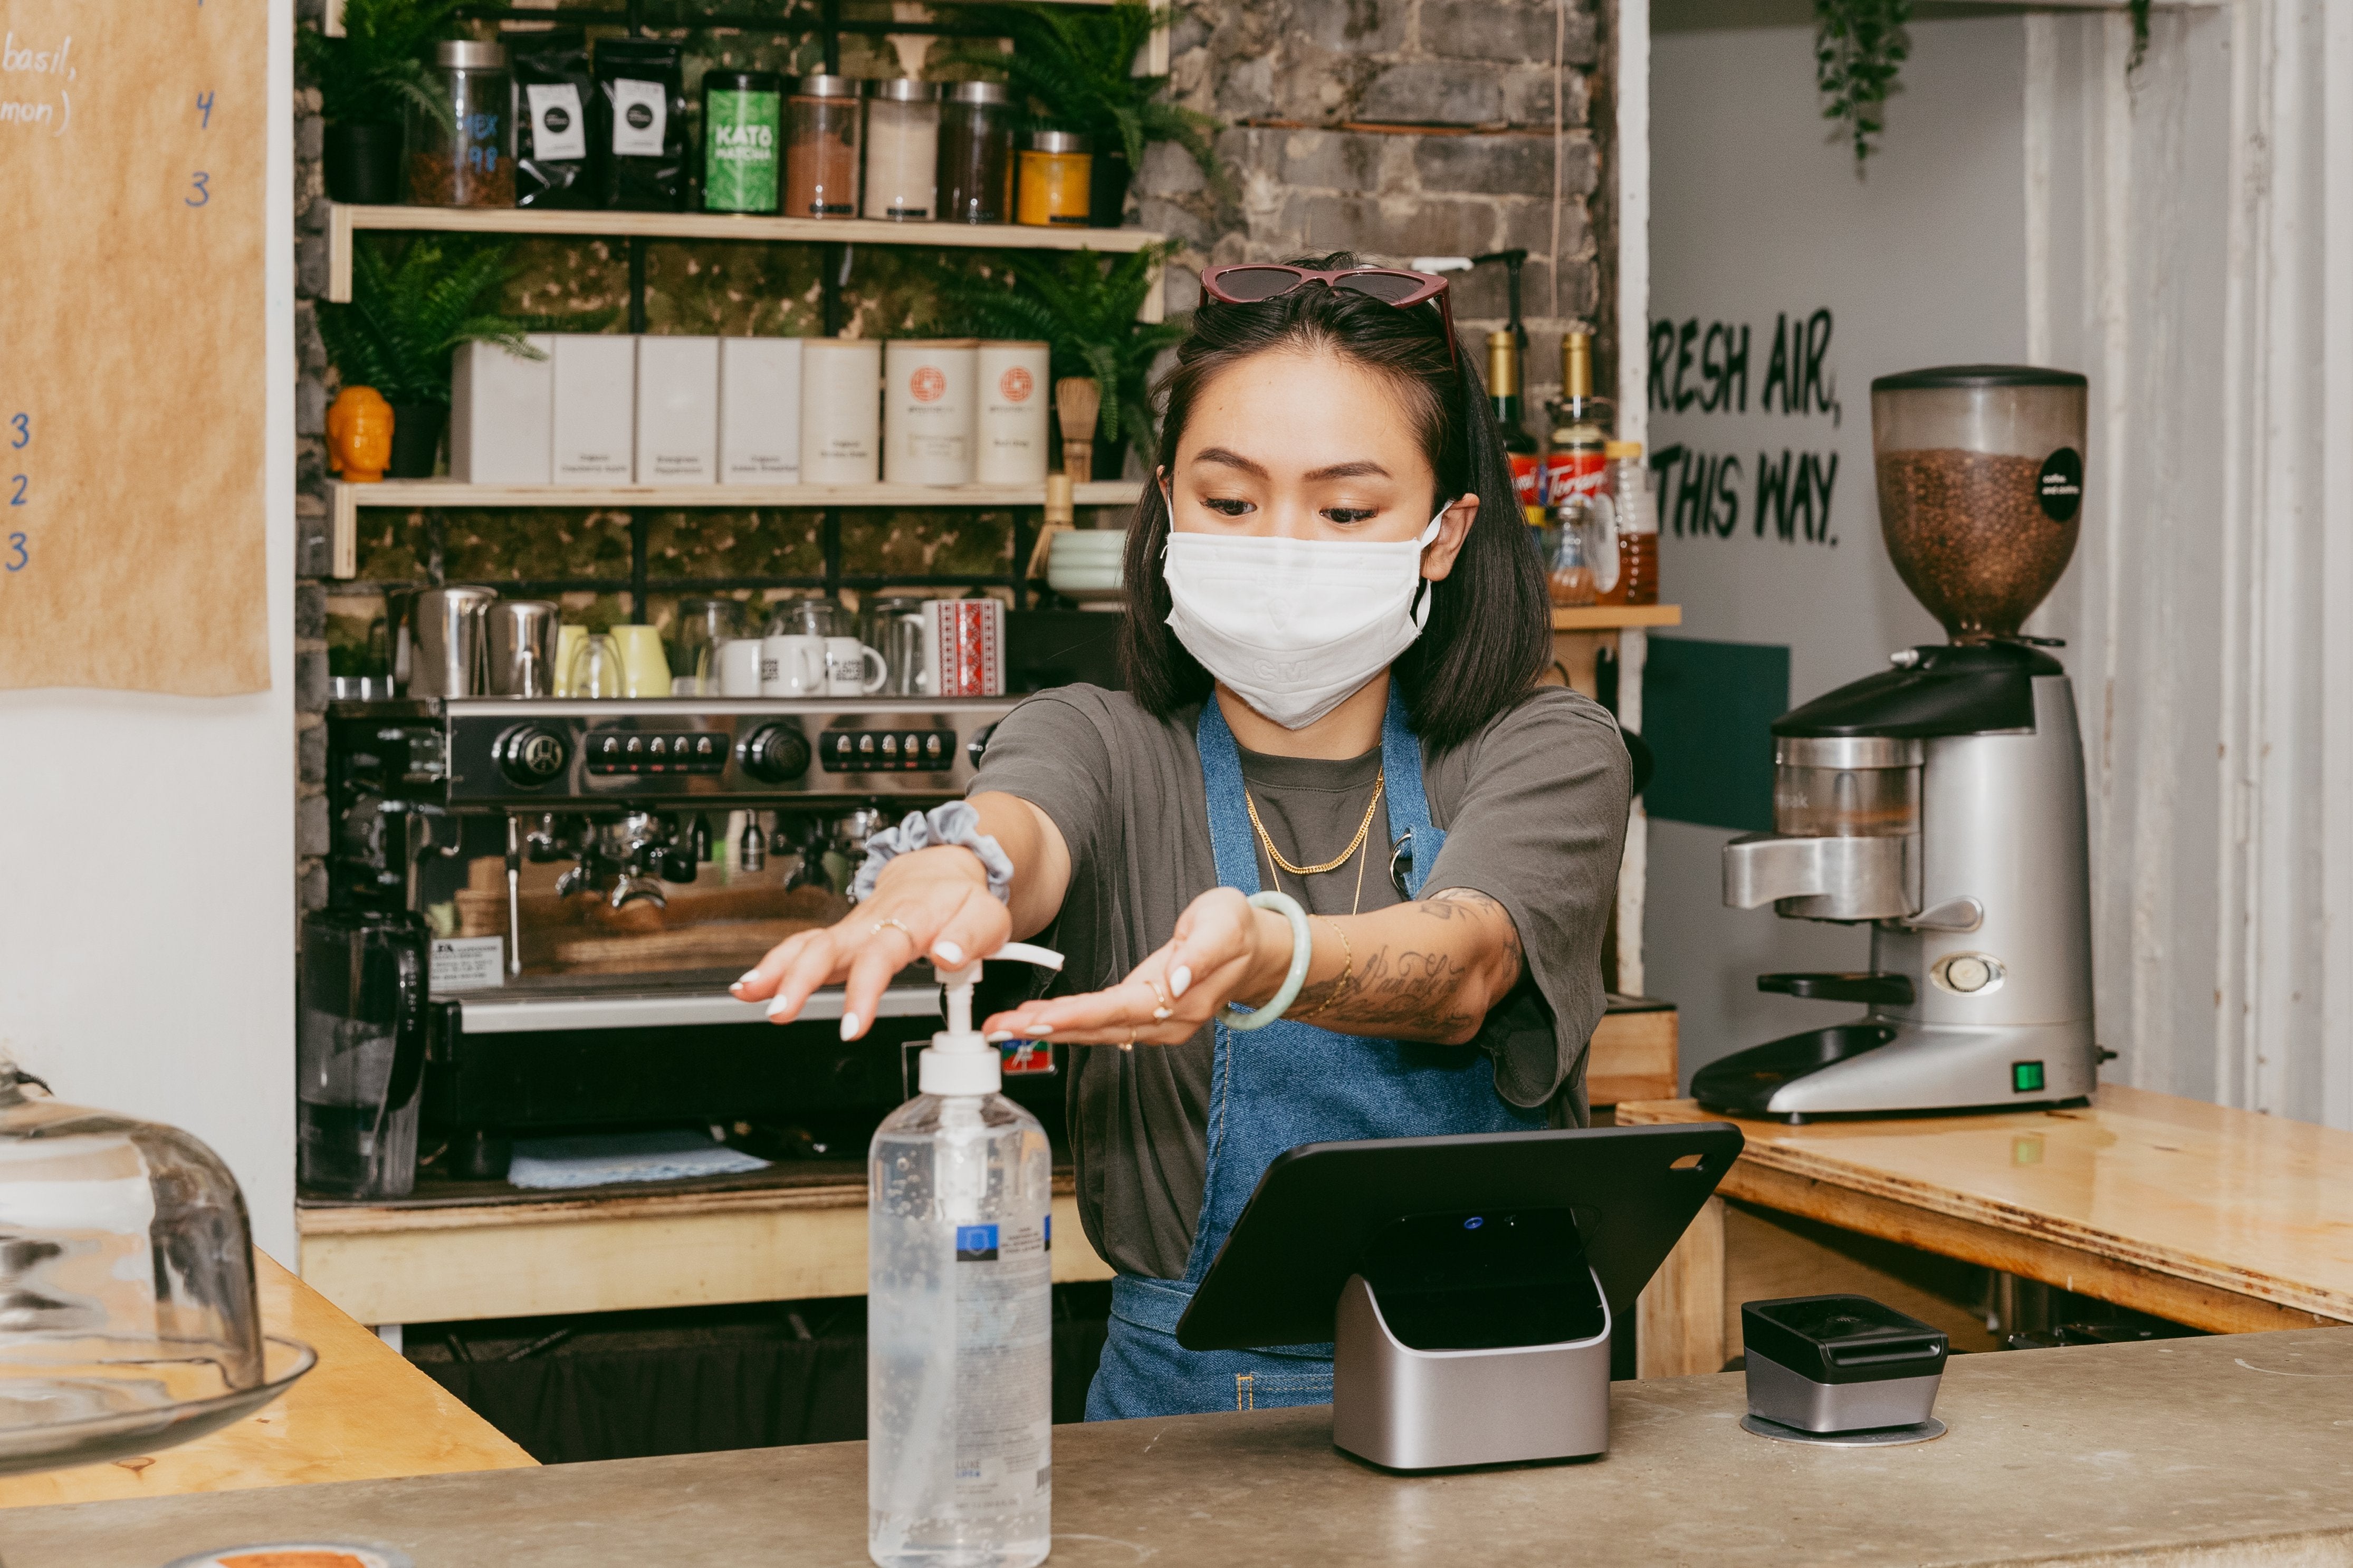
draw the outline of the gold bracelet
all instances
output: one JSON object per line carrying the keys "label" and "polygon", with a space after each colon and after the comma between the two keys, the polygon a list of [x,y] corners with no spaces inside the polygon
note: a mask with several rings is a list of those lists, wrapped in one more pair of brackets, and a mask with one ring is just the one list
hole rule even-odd
{"label": "gold bracelet", "polygon": [[1293,1016],[1295,1021],[1303,1021],[1314,1016],[1332,1007],[1345,993],[1353,974],[1353,947],[1344,929],[1332,918],[1317,916],[1332,927],[1344,945],[1344,968],[1341,975],[1335,980],[1333,991],[1325,999],[1305,1013]]}

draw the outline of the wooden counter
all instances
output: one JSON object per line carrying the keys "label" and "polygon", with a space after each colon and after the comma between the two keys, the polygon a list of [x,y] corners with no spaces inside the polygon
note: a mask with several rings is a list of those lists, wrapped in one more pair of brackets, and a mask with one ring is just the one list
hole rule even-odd
{"label": "wooden counter", "polygon": [[[1719,1188],[1721,1194],[2020,1276],[2208,1331],[2232,1332],[2353,1321],[2353,1133],[2111,1084],[2086,1109],[1811,1123],[1738,1121],[1748,1145]],[[1620,1103],[1616,1117],[1627,1123],[1723,1120],[1689,1100]]]}
{"label": "wooden counter", "polygon": [[[1525,1564],[1709,1564],[1713,1568],[1840,1568],[1862,1564],[2211,1564],[2222,1568],[2342,1563],[2353,1554],[2353,1438],[2343,1394],[2353,1379],[2353,1334],[2300,1332],[1959,1357],[1946,1372],[1936,1412],[1951,1428],[1940,1440],[1901,1448],[1824,1449],[1781,1444],[1740,1430],[1745,1382],[1735,1373],[1611,1387],[1611,1451],[1597,1462],[1406,1476],[1379,1472],[1332,1448],[1329,1407],[1106,1423],[1053,1429],[1052,1568],[1285,1564],[1292,1568],[1485,1568]],[[7,1518],[7,1568],[153,1568],[187,1552],[292,1539],[378,1542],[403,1551],[421,1568],[865,1568],[866,1446],[843,1443],[25,1511]]]}
{"label": "wooden counter", "polygon": [[155,1455],[40,1474],[0,1478],[0,1509],[533,1466],[531,1457],[364,1328],[257,1249],[257,1277],[265,1329],[311,1345],[319,1363],[283,1396],[231,1426]]}

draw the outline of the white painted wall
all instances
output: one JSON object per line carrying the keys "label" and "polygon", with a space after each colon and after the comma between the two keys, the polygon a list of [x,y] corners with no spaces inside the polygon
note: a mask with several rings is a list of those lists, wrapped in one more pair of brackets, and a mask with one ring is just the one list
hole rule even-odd
{"label": "white painted wall", "polygon": [[[1919,366],[2025,356],[2027,293],[2021,120],[2024,23],[2014,16],[1918,23],[1887,135],[1860,179],[1849,147],[1818,114],[1810,16],[1799,7],[1796,25],[1707,26],[1710,14],[1749,22],[1758,9],[1688,4],[1660,11],[1653,47],[1651,316],[1657,321],[1699,320],[1702,336],[1712,321],[1749,326],[1747,410],[1652,409],[1652,451],[1679,444],[1738,459],[1740,513],[1729,536],[1675,536],[1672,477],[1662,476],[1662,595],[1685,607],[1682,636],[1789,646],[1793,704],[1883,668],[1890,651],[1944,636],[1896,578],[1880,542],[1873,488],[1868,388],[1873,376]],[[1733,1050],[1854,1014],[1855,1008],[1757,994],[1759,971],[1866,968],[1868,931],[1723,908],[1718,855],[1731,831],[1652,819],[1645,949],[1650,992],[1680,1005],[1685,1073]],[[1787,450],[1837,457],[1828,542],[1757,534],[1753,518],[1758,452]],[[1837,413],[1766,413],[1760,405],[1778,317],[1833,312],[1826,370]]]}
{"label": "white painted wall", "polygon": [[243,1186],[258,1244],[291,1267],[296,1255],[293,1216],[293,420],[290,0],[272,0],[269,182],[267,520],[271,687],[266,694],[206,700],[82,690],[0,692],[0,805],[11,824],[7,897],[0,901],[0,1044],[65,1100],[174,1124],[195,1133],[225,1158]]}

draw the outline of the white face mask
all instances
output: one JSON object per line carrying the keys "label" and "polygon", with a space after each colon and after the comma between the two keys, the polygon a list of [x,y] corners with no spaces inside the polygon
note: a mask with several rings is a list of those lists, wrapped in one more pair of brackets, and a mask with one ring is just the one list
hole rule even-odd
{"label": "white face mask", "polygon": [[1390,665],[1419,636],[1430,612],[1419,567],[1420,552],[1437,536],[1443,510],[1417,540],[1391,543],[1170,531],[1165,551],[1165,575],[1173,603],[1167,623],[1184,647],[1217,679],[1260,713],[1287,729],[1301,730],[1326,715]]}

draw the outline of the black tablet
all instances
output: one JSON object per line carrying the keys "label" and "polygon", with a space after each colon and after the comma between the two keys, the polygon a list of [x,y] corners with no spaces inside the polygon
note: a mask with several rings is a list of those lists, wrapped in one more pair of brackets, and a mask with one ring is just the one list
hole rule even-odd
{"label": "black tablet", "polygon": [[1422,1270],[1501,1280],[1583,1252],[1614,1315],[1623,1317],[1740,1152],[1743,1135],[1728,1123],[1690,1123],[1309,1144],[1289,1150],[1271,1163],[1177,1327],[1178,1342],[1196,1351],[1323,1342],[1333,1339],[1335,1303],[1352,1273],[1393,1273],[1409,1254]]}

